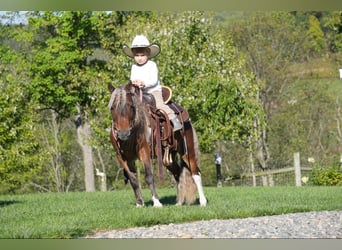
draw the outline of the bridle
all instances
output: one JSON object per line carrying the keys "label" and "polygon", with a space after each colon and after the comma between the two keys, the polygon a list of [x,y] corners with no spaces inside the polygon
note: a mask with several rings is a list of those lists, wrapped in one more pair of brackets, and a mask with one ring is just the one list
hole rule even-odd
{"label": "bridle", "polygon": [[113,120],[112,122],[112,128],[111,128],[113,135],[115,139],[119,139],[123,141],[127,140],[130,137],[131,133],[131,132],[133,128],[132,126],[130,127],[128,128],[130,129],[125,130],[121,130],[116,128],[114,124],[115,124]]}
{"label": "bridle", "polygon": [[[124,130],[119,129],[115,126],[115,122],[113,116],[112,119],[112,123],[111,130],[113,135],[115,139],[116,140],[120,139],[120,140],[124,141],[128,139],[131,136],[133,128],[134,128],[134,122],[135,118],[134,116],[131,122],[130,120],[130,125],[128,129]],[[136,112],[135,108],[132,104],[131,107],[132,108],[133,106],[134,112]],[[111,111],[113,111],[113,105],[111,108]],[[113,104],[114,106],[114,103]]]}

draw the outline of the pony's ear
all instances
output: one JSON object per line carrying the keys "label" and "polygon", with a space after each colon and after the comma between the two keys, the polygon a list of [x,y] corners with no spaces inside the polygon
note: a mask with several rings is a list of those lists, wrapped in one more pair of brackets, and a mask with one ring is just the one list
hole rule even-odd
{"label": "pony's ear", "polygon": [[126,85],[126,89],[129,90],[131,90],[134,86],[131,80],[129,80]]}
{"label": "pony's ear", "polygon": [[107,85],[108,87],[109,92],[110,91],[111,94],[115,89],[111,83],[107,83],[109,84]]}
{"label": "pony's ear", "polygon": [[127,92],[131,94],[135,94],[136,92],[136,88],[133,84],[132,81],[129,81],[125,86],[126,93]]}

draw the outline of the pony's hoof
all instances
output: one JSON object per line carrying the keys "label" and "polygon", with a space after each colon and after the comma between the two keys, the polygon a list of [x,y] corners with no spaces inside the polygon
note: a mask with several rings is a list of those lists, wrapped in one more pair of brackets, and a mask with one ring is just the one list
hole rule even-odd
{"label": "pony's hoof", "polygon": [[160,203],[159,199],[154,196],[152,196],[153,204],[154,207],[162,207],[163,206],[162,203]]}
{"label": "pony's hoof", "polygon": [[157,207],[163,207],[163,206],[160,202],[158,203],[154,203],[154,205],[152,206]]}
{"label": "pony's hoof", "polygon": [[200,200],[200,205],[201,207],[205,207],[207,204],[207,200],[206,199],[204,200]]}

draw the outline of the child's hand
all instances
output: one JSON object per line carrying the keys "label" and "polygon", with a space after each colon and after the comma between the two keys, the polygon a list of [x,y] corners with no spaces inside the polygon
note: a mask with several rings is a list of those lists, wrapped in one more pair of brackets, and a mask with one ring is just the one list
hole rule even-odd
{"label": "child's hand", "polygon": [[145,87],[145,85],[143,81],[138,80],[134,80],[133,83],[133,85],[138,86],[140,88]]}

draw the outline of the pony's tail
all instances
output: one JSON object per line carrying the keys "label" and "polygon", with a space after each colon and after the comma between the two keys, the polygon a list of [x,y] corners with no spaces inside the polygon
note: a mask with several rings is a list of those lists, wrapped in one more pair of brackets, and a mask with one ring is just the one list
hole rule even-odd
{"label": "pony's tail", "polygon": [[[192,176],[191,172],[188,168],[183,165],[181,174],[180,174],[178,186],[177,204],[181,205],[185,202],[188,205],[195,203],[196,199],[197,189],[197,187]],[[195,130],[192,125],[193,141],[195,153],[195,160],[198,167],[199,167],[199,158],[200,160],[199,153],[199,145],[197,135]]]}
{"label": "pony's tail", "polygon": [[189,169],[183,166],[182,171],[182,172],[179,179],[178,187],[177,204],[182,205],[185,201],[185,204],[189,205],[195,203],[196,199],[197,188],[195,183],[192,177],[191,173]]}

